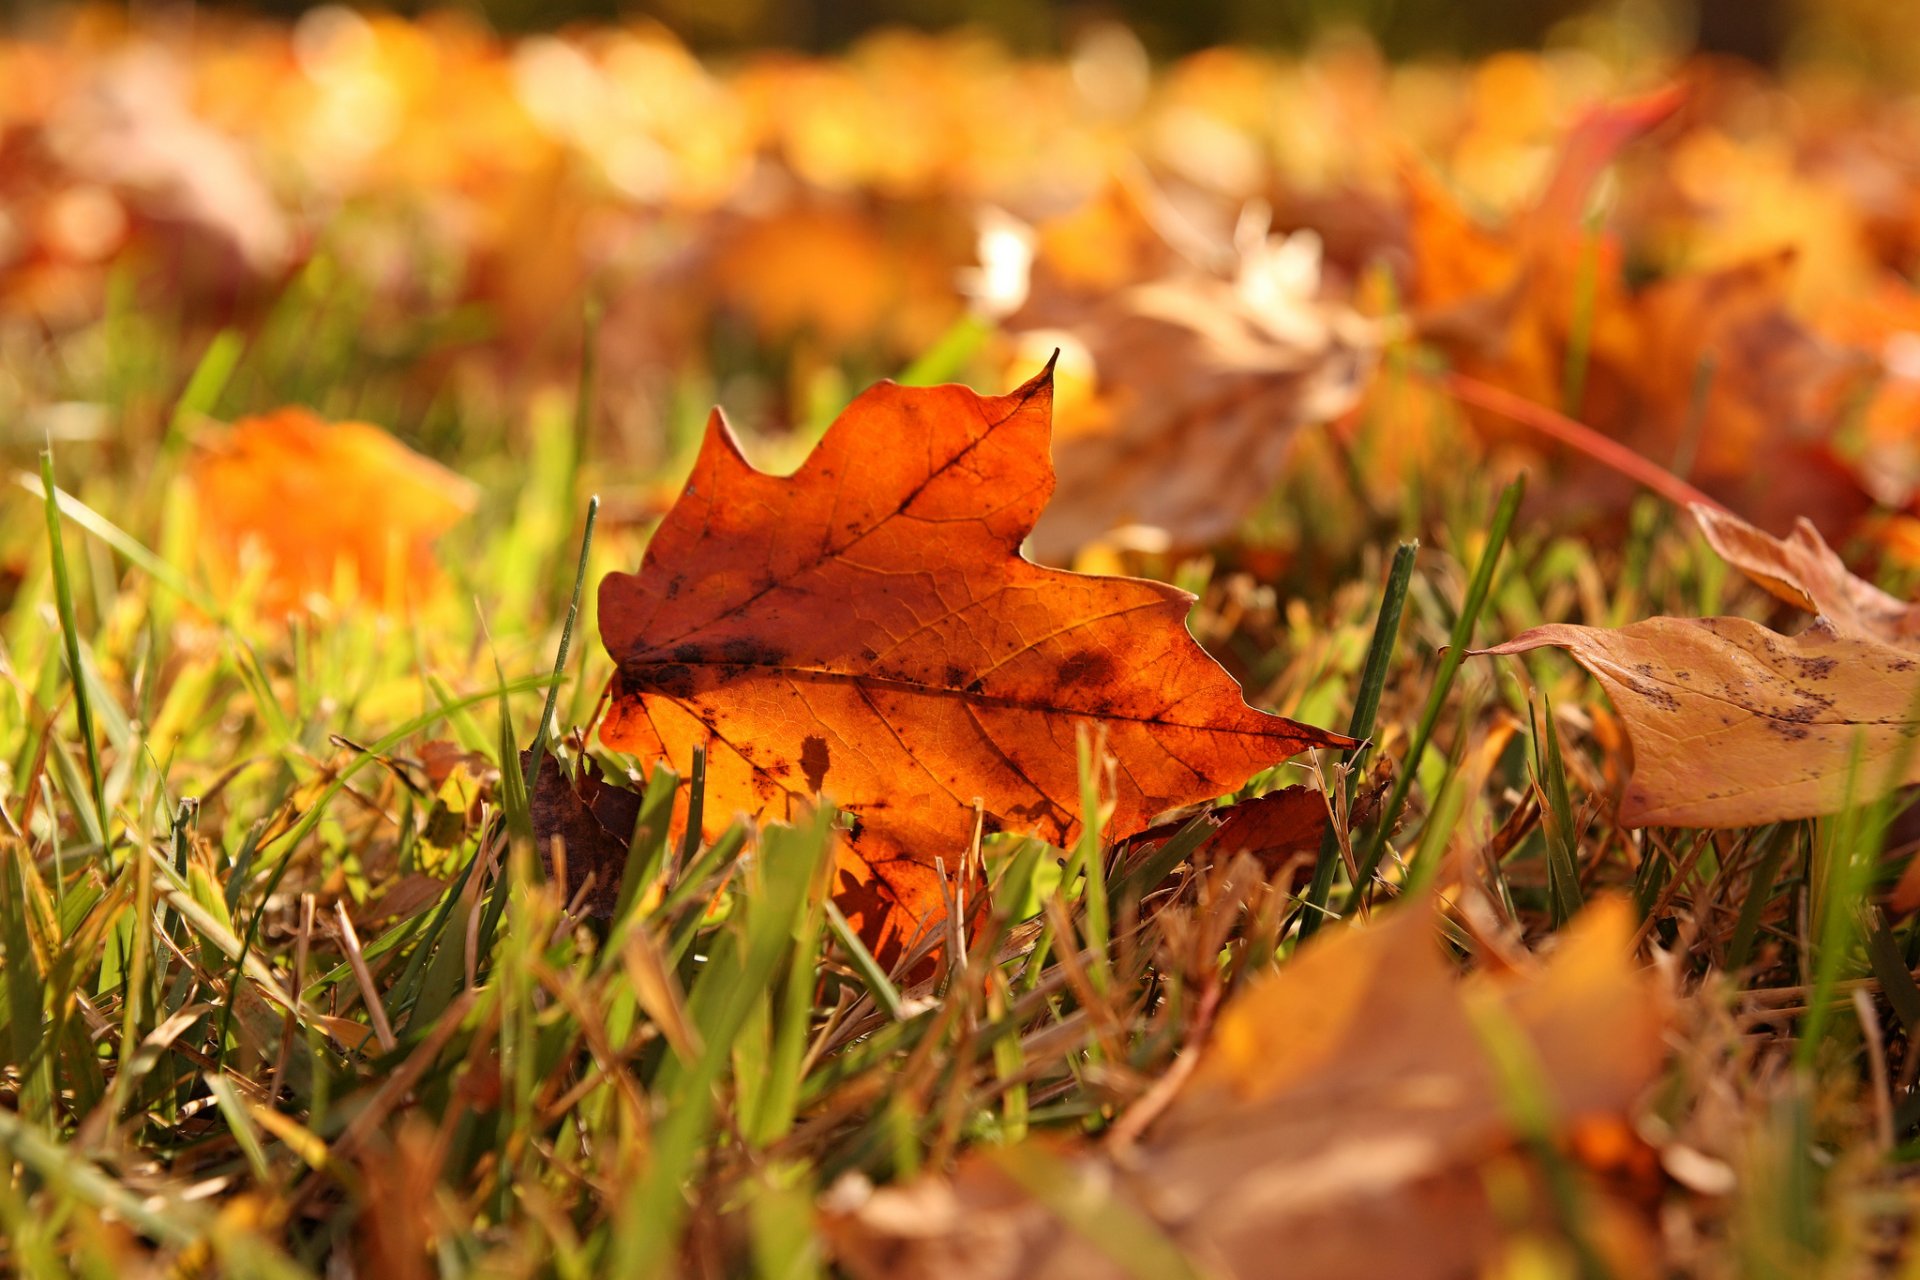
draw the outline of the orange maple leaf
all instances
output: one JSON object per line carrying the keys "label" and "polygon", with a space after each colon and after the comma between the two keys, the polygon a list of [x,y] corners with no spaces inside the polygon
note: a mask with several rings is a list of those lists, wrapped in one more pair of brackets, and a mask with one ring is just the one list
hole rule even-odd
{"label": "orange maple leaf", "polygon": [[327,423],[306,408],[290,407],[241,421],[197,456],[191,470],[203,523],[219,572],[235,578],[255,555],[265,561],[260,607],[270,614],[301,609],[311,596],[333,596],[338,585],[349,582],[359,597],[391,611],[420,596],[421,586],[436,580],[431,543],[474,506],[472,484],[405,446],[379,427],[361,422]]}
{"label": "orange maple leaf", "polygon": [[945,913],[938,862],[957,878],[977,822],[1067,844],[1081,829],[1076,738],[1097,731],[1117,764],[1111,837],[1135,833],[1160,810],[1216,796],[1304,747],[1347,744],[1346,738],[1249,708],[1233,680],[1192,640],[1183,623],[1192,597],[1160,582],[1086,576],[1035,566],[1018,553],[1054,486],[1048,455],[1052,368],[1006,397],[983,397],[959,385],[920,389],[880,383],[855,400],[793,477],[766,476],[747,464],[726,421],[716,410],[687,488],[654,536],[638,574],[609,573],[598,594],[602,639],[618,665],[603,743],[687,769],[695,748],[708,747],[705,812],[713,835],[736,811],[776,820],[824,793],[853,816],[836,892],[884,964]]}

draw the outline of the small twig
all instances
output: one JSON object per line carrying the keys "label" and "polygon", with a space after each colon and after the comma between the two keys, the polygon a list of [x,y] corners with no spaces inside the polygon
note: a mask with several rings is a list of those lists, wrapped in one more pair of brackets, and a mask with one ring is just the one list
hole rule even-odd
{"label": "small twig", "polygon": [[1700,504],[1722,513],[1729,509],[1680,477],[1622,444],[1569,417],[1506,390],[1450,370],[1434,377],[1443,391],[1461,401],[1499,415],[1557,441],[1680,506]]}
{"label": "small twig", "polygon": [[1883,1153],[1894,1147],[1895,1135],[1891,1088],[1882,1027],[1872,999],[1864,989],[1854,989],[1852,1001],[1861,1025],[1867,1050],[1877,1145]]}

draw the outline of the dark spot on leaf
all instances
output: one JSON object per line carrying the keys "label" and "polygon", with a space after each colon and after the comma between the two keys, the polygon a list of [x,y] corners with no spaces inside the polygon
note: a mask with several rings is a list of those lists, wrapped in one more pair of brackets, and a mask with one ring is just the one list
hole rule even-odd
{"label": "dark spot on leaf", "polygon": [[1681,704],[1678,698],[1657,684],[1649,682],[1632,682],[1627,685],[1632,691],[1656,708],[1671,712],[1680,710]]}
{"label": "dark spot on leaf", "polygon": [[775,667],[786,661],[787,655],[772,645],[748,637],[741,637],[726,641],[715,647],[715,654],[719,660],[726,663],[750,667]]}
{"label": "dark spot on leaf", "polygon": [[1104,684],[1112,680],[1115,670],[1115,661],[1110,655],[1095,651],[1083,651],[1072,655],[1062,663],[1059,672],[1059,682],[1065,685]]}
{"label": "dark spot on leaf", "polygon": [[800,764],[811,791],[818,793],[823,790],[825,777],[830,767],[830,754],[825,739],[817,735],[809,735],[803,739]]}
{"label": "dark spot on leaf", "polygon": [[669,697],[684,698],[691,696],[695,690],[694,669],[683,663],[661,663],[627,669],[622,673],[625,684],[642,692],[655,692]]}

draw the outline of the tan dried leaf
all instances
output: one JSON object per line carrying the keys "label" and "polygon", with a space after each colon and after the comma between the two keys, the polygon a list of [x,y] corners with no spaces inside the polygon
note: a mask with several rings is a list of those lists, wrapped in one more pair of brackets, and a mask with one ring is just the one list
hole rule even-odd
{"label": "tan dried leaf", "polygon": [[[1670,1004],[1663,984],[1631,961],[1632,914],[1620,900],[1602,900],[1574,923],[1544,965],[1461,981],[1436,941],[1433,912],[1415,902],[1376,925],[1334,931],[1231,1003],[1181,1096],[1136,1148],[1101,1151],[1084,1144],[1036,1144],[970,1157],[950,1179],[931,1177],[831,1207],[827,1222],[841,1262],[856,1276],[944,1280],[1124,1276],[1183,1254],[1207,1274],[1231,1277],[1439,1277],[1478,1274],[1495,1261],[1510,1229],[1489,1201],[1484,1172],[1493,1161],[1520,1160],[1505,1076],[1492,1065],[1483,1036],[1489,1020],[1506,1027],[1528,1048],[1562,1133],[1581,1122],[1622,1117],[1662,1068]],[[1584,1229],[1620,1274],[1636,1274],[1647,1264],[1641,1230],[1623,1211],[1595,1193]]]}
{"label": "tan dried leaf", "polygon": [[1798,519],[1790,539],[1778,539],[1726,512],[1698,505],[1691,510],[1710,545],[1724,560],[1781,600],[1827,619],[1840,634],[1879,639],[1894,644],[1911,645],[1920,634],[1920,608],[1900,601],[1850,572],[1809,520]]}
{"label": "tan dried leaf", "polygon": [[1516,654],[1547,646],[1562,648],[1601,681],[1626,725],[1635,760],[1619,818],[1628,825],[1742,827],[1833,812],[1846,803],[1855,741],[1862,743],[1852,799],[1867,800],[1887,790],[1889,764],[1905,756],[1912,760],[1893,784],[1920,781],[1920,756],[1903,748],[1915,732],[1914,710],[1920,689],[1920,661],[1912,653],[1869,639],[1841,635],[1825,624],[1788,638],[1750,621],[1735,618],[1689,619],[1657,617],[1614,630],[1557,624],[1538,627],[1484,653]]}

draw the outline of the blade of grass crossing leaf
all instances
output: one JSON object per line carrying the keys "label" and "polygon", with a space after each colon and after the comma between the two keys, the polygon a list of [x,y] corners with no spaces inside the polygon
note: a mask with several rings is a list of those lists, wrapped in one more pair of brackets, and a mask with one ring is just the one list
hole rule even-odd
{"label": "blade of grass crossing leaf", "polygon": [[1384,852],[1387,841],[1409,797],[1418,761],[1422,758],[1444,708],[1454,680],[1466,655],[1481,613],[1490,594],[1495,572],[1527,485],[1524,472],[1506,487],[1495,509],[1485,547],[1472,575],[1463,605],[1453,627],[1447,652],[1443,655],[1424,709],[1408,748],[1405,765],[1401,768],[1375,825],[1356,856],[1357,878],[1353,891],[1356,899],[1365,894]]}
{"label": "blade of grass crossing leaf", "polygon": [[[1360,685],[1347,735],[1361,743],[1347,755],[1346,795],[1350,803],[1357,790],[1359,773],[1370,750],[1370,742],[1419,547],[1415,540],[1400,543],[1392,561],[1362,671]],[[1338,835],[1330,822],[1319,849],[1300,924],[1301,940],[1311,937],[1323,920],[1342,852]]]}
{"label": "blade of grass crossing leaf", "polygon": [[1071,888],[1076,870],[1083,876],[1083,914],[1087,945],[1094,955],[1088,978],[1095,992],[1104,995],[1111,979],[1109,959],[1110,921],[1106,870],[1103,860],[1106,813],[1102,803],[1100,779],[1102,753],[1091,736],[1082,733],[1077,742],[1082,823],[1080,833],[1064,884]]}
{"label": "blade of grass crossing leaf", "polygon": [[828,927],[847,955],[849,961],[876,1002],[896,1022],[905,1017],[902,998],[886,972],[878,963],[838,906],[829,899],[825,905]]}
{"label": "blade of grass crossing leaf", "polygon": [[41,481],[57,610],[65,649],[78,728],[84,750],[91,790],[90,794],[103,838],[110,828],[103,770],[82,656],[82,649],[57,500],[51,448],[43,451],[40,458]]}
{"label": "blade of grass crossing leaf", "polygon": [[1158,885],[1179,865],[1186,860],[1220,828],[1206,813],[1194,817],[1146,857],[1141,859],[1120,878],[1114,889],[1115,900],[1139,899]]}
{"label": "blade of grass crossing leaf", "polygon": [[675,865],[684,866],[690,863],[697,852],[703,828],[707,769],[707,750],[705,745],[695,745],[691,754],[688,781],[688,802],[686,826]]}
{"label": "blade of grass crossing leaf", "polygon": [[[502,780],[499,793],[502,813],[509,839],[502,870],[488,889],[474,947],[475,955],[482,958],[490,956],[498,927],[513,894],[512,868],[520,850],[531,849],[534,838],[531,811],[531,790],[535,780],[523,772],[503,670],[498,673],[502,691],[499,695],[499,764]],[[538,875],[529,862],[527,874]]]}
{"label": "blade of grass crossing leaf", "polygon": [[751,1138],[763,1147],[771,1145],[791,1131],[797,1110],[804,1062],[808,1046],[814,992],[818,982],[818,957],[824,920],[823,906],[828,902],[826,883],[821,882],[809,893],[808,902],[796,921],[783,984],[772,1004],[773,1025],[765,1087],[762,1091]]}
{"label": "blade of grass crossing leaf", "polygon": [[701,854],[695,865],[684,873],[662,901],[658,914],[664,918],[680,913],[668,936],[668,958],[676,966],[685,957],[697,934],[706,922],[712,902],[693,903],[693,896],[703,888],[711,888],[720,882],[722,869],[731,866],[748,838],[748,827],[737,823]]}
{"label": "blade of grass crossing leaf", "polygon": [[[633,915],[648,890],[660,877],[664,868],[669,838],[673,804],[680,780],[663,764],[656,764],[644,791],[612,918],[612,929],[617,933]],[[606,962],[611,964],[613,953],[610,949]]]}

